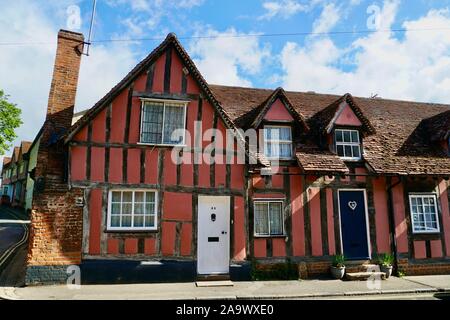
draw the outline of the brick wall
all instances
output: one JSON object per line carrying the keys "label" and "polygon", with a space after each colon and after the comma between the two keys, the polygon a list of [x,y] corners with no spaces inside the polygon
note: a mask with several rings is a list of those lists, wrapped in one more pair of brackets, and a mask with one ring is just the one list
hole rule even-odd
{"label": "brick wall", "polygon": [[[63,265],[79,264],[81,260],[82,220],[82,207],[78,207],[75,203],[75,198],[83,196],[83,190],[75,188],[69,188],[66,182],[67,149],[59,139],[71,125],[75,100],[81,56],[81,52],[83,48],[83,35],[62,30],[58,34],[58,44],[47,110],[47,114],[39,144],[37,159],[31,216],[31,224],[26,283],[41,283],[61,282]],[[45,275],[44,279],[39,279],[40,275]]]}

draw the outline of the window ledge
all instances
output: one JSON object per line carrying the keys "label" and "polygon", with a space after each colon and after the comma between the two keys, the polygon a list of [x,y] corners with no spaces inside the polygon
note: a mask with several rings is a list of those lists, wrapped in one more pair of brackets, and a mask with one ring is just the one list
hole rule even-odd
{"label": "window ledge", "polygon": [[285,234],[281,235],[254,235],[254,238],[260,239],[273,238],[285,238],[289,237]]}
{"label": "window ledge", "polygon": [[178,147],[183,148],[188,146],[185,144],[161,144],[153,143],[137,142],[138,145],[145,145],[157,147]]}
{"label": "window ledge", "polygon": [[104,233],[121,233],[121,234],[125,233],[129,234],[136,233],[158,233],[158,229],[145,229],[141,230],[137,229],[130,229],[116,230],[106,229],[105,228]]}

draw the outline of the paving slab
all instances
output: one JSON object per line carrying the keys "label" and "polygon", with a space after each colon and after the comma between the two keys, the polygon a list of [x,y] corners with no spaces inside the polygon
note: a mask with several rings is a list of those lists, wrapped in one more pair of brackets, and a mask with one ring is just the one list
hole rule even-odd
{"label": "paving slab", "polygon": [[176,300],[182,299],[293,299],[323,297],[378,295],[385,293],[397,293],[432,292],[438,290],[427,285],[395,277],[375,283],[363,281],[319,280],[277,281],[235,282],[233,287],[198,287],[193,283],[170,283],[148,284],[106,285],[82,285],[80,289],[70,289],[66,286],[41,286],[17,288],[10,294],[17,298],[24,299],[60,299],[64,300],[77,299],[109,299],[114,300],[135,299],[139,300],[170,299]]}
{"label": "paving slab", "polygon": [[438,289],[441,290],[449,291],[450,289],[450,275],[428,275],[426,276],[405,276],[404,279],[409,281]]}

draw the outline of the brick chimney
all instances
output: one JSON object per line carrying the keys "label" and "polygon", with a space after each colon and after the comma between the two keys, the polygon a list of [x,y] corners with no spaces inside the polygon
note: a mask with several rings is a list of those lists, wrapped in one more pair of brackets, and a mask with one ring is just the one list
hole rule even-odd
{"label": "brick chimney", "polygon": [[48,103],[46,120],[53,120],[60,128],[69,128],[71,124],[77,89],[78,80],[81,58],[84,42],[84,37],[82,34],[64,30],[60,30],[58,34],[58,40],[57,49]]}
{"label": "brick chimney", "polygon": [[58,34],[58,42],[45,122],[42,129],[39,142],[36,167],[34,173],[33,203],[30,216],[31,222],[27,263],[26,284],[39,283],[63,283],[67,277],[67,265],[77,264],[81,263],[82,221],[83,208],[78,205],[76,200],[83,197],[83,189],[69,187],[65,178],[68,158],[68,149],[60,139],[71,126],[76,95],[79,71],[84,42],[84,38],[82,34],[64,30],[60,30]]}
{"label": "brick chimney", "polygon": [[43,177],[49,175],[63,179],[65,174],[64,161],[64,157],[62,147],[54,145],[59,141],[59,139],[71,126],[77,89],[79,72],[84,42],[84,37],[82,34],[65,30],[60,30],[58,34],[57,48],[47,108],[46,118],[40,142],[38,158],[35,175],[38,177]]}

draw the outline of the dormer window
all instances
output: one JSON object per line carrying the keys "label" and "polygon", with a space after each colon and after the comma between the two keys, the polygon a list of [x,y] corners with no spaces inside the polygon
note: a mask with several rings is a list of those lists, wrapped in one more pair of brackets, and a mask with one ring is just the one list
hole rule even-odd
{"label": "dormer window", "polygon": [[358,130],[344,129],[335,129],[335,140],[336,152],[338,156],[345,160],[361,160],[361,144]]}
{"label": "dormer window", "polygon": [[269,126],[264,126],[264,152],[265,156],[269,159],[276,159],[287,160],[292,159],[293,150],[292,149],[292,132],[290,126]]}
{"label": "dormer window", "polygon": [[185,134],[184,132],[186,116],[186,102],[152,100],[143,100],[142,105],[141,126],[140,143],[159,145],[183,145],[185,142]]}

